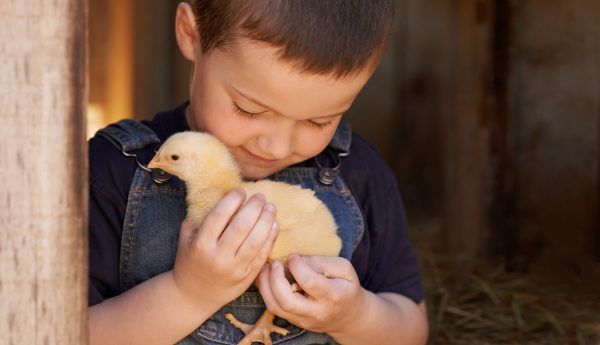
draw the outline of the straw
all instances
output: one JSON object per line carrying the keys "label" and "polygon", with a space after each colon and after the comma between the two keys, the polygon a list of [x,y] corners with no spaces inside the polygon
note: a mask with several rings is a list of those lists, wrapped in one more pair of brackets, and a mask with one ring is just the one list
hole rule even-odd
{"label": "straw", "polygon": [[582,284],[562,280],[550,281],[545,277],[528,274],[508,272],[503,261],[488,262],[464,257],[445,255],[434,251],[419,241],[415,241],[420,261],[426,293],[430,326],[430,335],[429,344],[459,345],[482,344],[494,345],[499,344],[560,344],[595,345],[600,344],[600,287]]}

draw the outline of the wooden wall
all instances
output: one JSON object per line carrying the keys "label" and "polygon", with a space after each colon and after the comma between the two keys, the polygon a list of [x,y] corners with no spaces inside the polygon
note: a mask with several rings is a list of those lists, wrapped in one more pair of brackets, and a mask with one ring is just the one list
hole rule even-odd
{"label": "wooden wall", "polygon": [[174,39],[174,16],[178,0],[139,0],[131,1],[109,0],[90,0],[90,101],[92,113],[98,111],[99,121],[105,124],[127,117],[141,119],[151,117],[155,112],[169,108],[187,99],[187,89],[190,66],[180,54]]}
{"label": "wooden wall", "polygon": [[188,99],[189,89],[190,65],[180,53],[174,37],[174,22],[176,7],[182,0],[134,0],[135,8],[139,10],[135,13],[134,24],[135,41],[134,48],[135,60],[134,75],[135,80],[133,113],[136,118],[143,118],[151,116],[158,111],[168,109]]}
{"label": "wooden wall", "polygon": [[[600,108],[600,1],[504,1],[400,0],[397,34],[384,64],[358,100],[350,117],[360,132],[373,139],[395,168],[414,228],[453,252],[490,257],[504,256],[515,270],[575,272],[597,275],[600,250],[599,162]],[[380,104],[380,92],[391,85],[396,96],[383,92],[389,99]],[[382,131],[384,121],[394,123],[393,127]]]}
{"label": "wooden wall", "polygon": [[[533,0],[513,4],[512,63],[509,76],[510,100],[509,109],[515,120],[512,131],[516,149],[516,189],[517,193],[516,212],[519,227],[515,241],[516,256],[526,258],[535,255],[533,264],[546,263],[555,269],[574,271],[586,271],[585,264],[600,253],[598,238],[600,234],[599,212],[600,102],[600,2],[593,0],[567,1],[551,1]],[[537,252],[531,253],[533,247]]]}
{"label": "wooden wall", "polygon": [[134,73],[133,69],[135,65],[134,56],[134,33],[132,25],[135,12],[131,1],[118,1],[112,0],[106,1],[92,0],[88,2],[90,7],[89,54],[89,66],[88,70],[90,81],[90,93],[89,102],[91,106],[90,116],[94,116],[98,118],[90,118],[90,122],[99,121],[98,127],[103,127],[102,124],[116,121],[133,113],[134,91]]}

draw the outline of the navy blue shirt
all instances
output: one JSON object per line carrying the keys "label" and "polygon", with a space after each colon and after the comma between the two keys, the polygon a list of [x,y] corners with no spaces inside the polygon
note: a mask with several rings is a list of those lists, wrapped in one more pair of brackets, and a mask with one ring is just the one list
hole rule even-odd
{"label": "navy blue shirt", "polygon": [[[364,288],[373,292],[394,292],[405,296],[418,303],[424,300],[416,256],[408,238],[405,214],[394,176],[373,147],[353,132],[350,155],[344,158],[340,170],[359,205],[365,221],[365,232],[352,257],[351,261]],[[89,168],[90,188],[89,211],[89,305],[94,305],[120,293],[119,264],[121,237],[129,190],[137,165],[134,158],[124,156],[112,143],[97,135],[89,141]],[[172,134],[190,129],[186,121],[185,110],[187,102],[172,110],[159,113],[151,120],[142,122],[153,130],[162,143]],[[140,162],[145,165],[154,155],[154,146],[135,151]],[[319,157],[319,163],[330,166],[332,153],[325,150]],[[317,166],[313,159],[297,164],[301,166]]]}

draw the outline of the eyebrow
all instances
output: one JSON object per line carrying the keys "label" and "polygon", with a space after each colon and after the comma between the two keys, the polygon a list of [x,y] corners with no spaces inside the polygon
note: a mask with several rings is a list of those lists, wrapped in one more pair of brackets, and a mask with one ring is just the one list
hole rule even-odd
{"label": "eyebrow", "polygon": [[[270,111],[283,116],[283,112],[278,111],[275,109],[257,100],[241,91],[232,85],[230,83],[230,87],[237,93],[248,100]],[[344,113],[348,111],[348,109],[345,110],[339,113],[328,115],[316,117],[313,119],[320,119],[339,116],[344,114]]]}

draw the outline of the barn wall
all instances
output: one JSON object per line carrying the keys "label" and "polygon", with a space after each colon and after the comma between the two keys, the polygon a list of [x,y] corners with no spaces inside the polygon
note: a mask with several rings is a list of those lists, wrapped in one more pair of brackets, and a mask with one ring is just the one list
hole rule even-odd
{"label": "barn wall", "polygon": [[[382,62],[346,117],[357,131],[374,144],[396,173],[413,230],[447,251],[489,257],[505,257],[514,270],[558,270],[568,272],[595,272],[599,266],[594,257],[600,257],[599,186],[600,49],[599,4],[596,0],[511,1],[497,0],[399,0],[397,24],[390,46]],[[177,51],[172,28],[176,1],[157,3],[153,0],[144,4],[131,20],[135,51],[132,63],[134,96],[132,116],[144,119],[157,111],[171,107],[186,98],[190,68]]]}
{"label": "barn wall", "polygon": [[600,228],[598,218],[600,106],[600,28],[597,24],[600,17],[600,2],[594,0],[574,1],[535,1],[513,3],[514,21],[512,54],[513,64],[510,73],[510,110],[518,120],[514,134],[517,145],[517,192],[519,197],[516,204],[518,223],[517,254],[534,265],[552,269],[582,271],[593,260],[598,248],[595,240]]}
{"label": "barn wall", "polygon": [[[599,2],[592,1],[503,1],[401,0],[399,4],[399,17],[396,35],[386,59],[356,103],[349,117],[359,132],[372,139],[395,169],[414,231],[422,232],[446,250],[489,257],[504,256],[514,270],[575,272],[597,274],[600,236],[599,178],[600,56]],[[395,93],[391,106],[387,89],[391,86]],[[359,120],[370,110],[369,121]]]}

